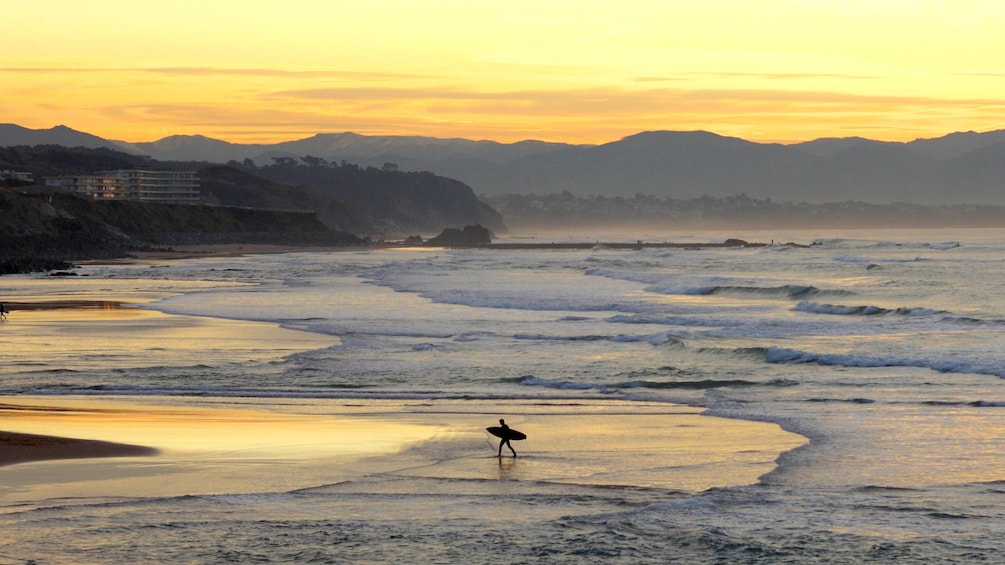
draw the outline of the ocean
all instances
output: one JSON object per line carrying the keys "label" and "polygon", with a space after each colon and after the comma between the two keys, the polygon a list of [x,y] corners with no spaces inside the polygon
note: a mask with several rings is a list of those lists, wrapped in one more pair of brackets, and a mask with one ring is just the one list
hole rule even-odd
{"label": "ocean", "polygon": [[[273,562],[338,563],[965,563],[1005,561],[1005,232],[1000,230],[726,233],[775,244],[762,247],[556,250],[404,249],[284,253],[82,266],[79,278],[0,277],[0,294],[10,303],[25,295],[70,299],[81,293],[148,295],[141,308],[178,315],[265,322],[332,338],[331,346],[270,356],[217,343],[190,344],[181,358],[168,347],[68,350],[54,339],[50,356],[32,359],[7,350],[0,373],[0,395],[7,397],[101,397],[184,407],[253,406],[282,412],[323,413],[332,405],[372,410],[384,403],[466,414],[488,426],[503,411],[525,432],[554,415],[572,412],[615,421],[683,406],[710,418],[771,423],[806,439],[747,483],[696,490],[662,482],[660,465],[607,460],[587,428],[567,440],[582,445],[576,459],[553,460],[530,439],[515,445],[524,458],[497,460],[493,443],[467,465],[490,465],[499,476],[474,480],[435,471],[402,473],[384,468],[361,477],[316,481],[306,486],[204,495],[60,498],[0,507],[0,563]],[[522,480],[520,465],[597,466],[587,480]],[[647,235],[646,241],[697,242],[723,240],[722,234]],[[414,448],[457,458],[463,449],[445,439]],[[514,241],[611,240],[609,235],[525,236]],[[645,462],[646,453],[617,456]],[[716,472],[706,461],[695,472]]]}

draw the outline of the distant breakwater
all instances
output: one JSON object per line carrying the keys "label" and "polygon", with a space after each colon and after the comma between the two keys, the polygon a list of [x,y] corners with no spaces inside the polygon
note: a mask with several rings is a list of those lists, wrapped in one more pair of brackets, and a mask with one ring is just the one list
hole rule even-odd
{"label": "distant breakwater", "polygon": [[508,250],[533,249],[572,250],[608,249],[613,250],[668,249],[742,248],[752,248],[773,246],[794,247],[809,247],[803,244],[789,243],[780,244],[752,242],[736,239],[729,239],[722,242],[685,243],[664,241],[660,242],[641,241],[631,242],[545,242],[523,243],[516,242],[498,243],[491,243],[456,247]]}

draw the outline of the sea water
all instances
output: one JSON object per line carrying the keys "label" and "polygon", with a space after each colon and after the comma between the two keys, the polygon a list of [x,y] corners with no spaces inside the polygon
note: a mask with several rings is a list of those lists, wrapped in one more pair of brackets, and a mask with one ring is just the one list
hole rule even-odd
{"label": "sea water", "polygon": [[[68,367],[66,359],[5,359],[0,385],[2,395],[115,395],[217,404],[408,401],[456,405],[526,401],[572,406],[616,401],[625,413],[658,404],[696,406],[717,417],[774,422],[809,439],[809,444],[781,455],[774,470],[751,484],[696,492],[643,485],[581,484],[511,480],[477,481],[384,474],[290,490],[207,496],[78,500],[4,508],[0,518],[0,562],[269,562],[618,563],[713,562],[726,563],[999,562],[1005,551],[1005,231],[975,230],[768,234],[752,234],[749,239],[806,244],[704,249],[480,250],[413,249],[291,253],[83,267],[87,285],[162,295],[146,306],[166,313],[273,322],[294,329],[337,337],[337,345],[268,360],[242,359],[217,350],[176,360],[146,352],[93,352],[84,367]],[[44,292],[65,296],[79,281],[46,281]],[[710,241],[716,236],[667,234],[658,239]],[[26,289],[0,278],[7,301]]]}

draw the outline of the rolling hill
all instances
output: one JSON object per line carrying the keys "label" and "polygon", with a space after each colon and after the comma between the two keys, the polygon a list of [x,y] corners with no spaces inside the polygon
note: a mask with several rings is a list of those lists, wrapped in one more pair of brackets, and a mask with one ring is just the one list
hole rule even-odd
{"label": "rolling hill", "polygon": [[758,143],[701,131],[688,132],[660,131],[644,132],[602,145],[576,145],[530,141],[508,144],[486,141],[405,136],[366,136],[352,133],[320,134],[305,139],[273,144],[235,144],[200,136],[174,136],[150,143],[127,143],[104,140],[60,126],[49,130],[31,130],[11,125],[0,125],[0,144],[57,143],[56,139],[99,147],[116,146],[122,150],[163,160],[188,160],[219,163],[247,160],[264,167],[281,158],[313,156],[334,163],[344,162],[380,168],[391,162],[401,171],[426,171],[461,181],[481,195],[570,193],[579,196],[625,197],[643,193],[668,198],[724,197],[741,194],[755,198],[815,203],[855,200],[874,203],[907,202],[918,204],[1005,204],[1005,130],[981,133],[961,132],[904,143],[883,142],[861,138],[822,139],[790,145]]}

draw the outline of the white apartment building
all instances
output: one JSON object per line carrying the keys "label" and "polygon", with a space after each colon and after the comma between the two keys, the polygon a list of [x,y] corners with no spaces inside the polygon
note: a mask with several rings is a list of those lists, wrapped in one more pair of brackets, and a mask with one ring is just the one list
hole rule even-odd
{"label": "white apartment building", "polygon": [[0,170],[0,178],[7,180],[12,180],[24,182],[33,182],[32,173],[3,169],[5,170]]}
{"label": "white apartment building", "polygon": [[128,169],[100,171],[92,175],[49,177],[45,178],[46,186],[65,190],[97,199],[121,199],[153,202],[197,204],[201,201],[199,181],[194,171],[159,171]]}

